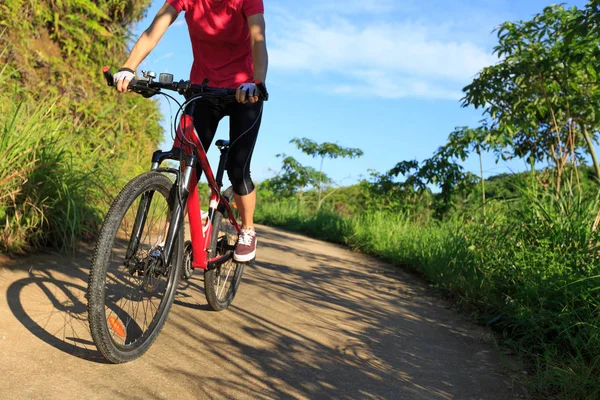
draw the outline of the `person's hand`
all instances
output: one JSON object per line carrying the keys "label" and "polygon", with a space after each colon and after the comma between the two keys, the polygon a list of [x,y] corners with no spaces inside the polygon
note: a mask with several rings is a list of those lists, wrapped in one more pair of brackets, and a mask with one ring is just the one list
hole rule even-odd
{"label": "person's hand", "polygon": [[135,76],[133,70],[126,68],[121,68],[113,77],[114,83],[116,87],[118,92],[123,93],[127,91],[129,83]]}
{"label": "person's hand", "polygon": [[259,91],[255,83],[243,83],[237,90],[236,95],[236,99],[239,103],[243,104],[247,104],[249,102],[253,104],[259,101]]}

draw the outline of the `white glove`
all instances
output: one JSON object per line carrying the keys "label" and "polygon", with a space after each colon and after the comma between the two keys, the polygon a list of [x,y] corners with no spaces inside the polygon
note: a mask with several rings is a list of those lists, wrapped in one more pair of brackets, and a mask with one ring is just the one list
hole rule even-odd
{"label": "white glove", "polygon": [[255,103],[259,100],[258,98],[260,91],[255,83],[244,83],[237,89],[236,94],[236,100],[240,103],[245,104],[249,102],[251,103]]}
{"label": "white glove", "polygon": [[130,70],[122,70],[118,72],[113,76],[114,83],[116,86],[119,81],[130,81],[135,77],[135,73],[128,71]]}
{"label": "white glove", "polygon": [[239,88],[239,90],[245,93],[247,97],[251,97],[258,96],[258,91],[257,87],[255,83],[243,83]]}
{"label": "white glove", "polygon": [[129,83],[135,76],[134,72],[129,69],[123,68],[116,73],[113,77],[114,84],[118,92],[123,93],[128,90]]}

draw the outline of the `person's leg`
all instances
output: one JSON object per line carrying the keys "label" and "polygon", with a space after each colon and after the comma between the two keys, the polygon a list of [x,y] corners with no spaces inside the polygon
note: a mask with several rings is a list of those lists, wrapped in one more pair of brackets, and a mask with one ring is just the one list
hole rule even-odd
{"label": "person's leg", "polygon": [[[205,151],[208,151],[216,133],[220,120],[225,116],[225,107],[221,105],[216,105],[206,102],[196,101],[191,110],[187,110],[193,115],[194,123],[194,127],[202,144]],[[199,164],[197,167],[197,174],[199,180],[202,170]]]}
{"label": "person's leg", "polygon": [[234,196],[242,221],[242,229],[254,229],[254,223],[253,218],[256,205],[256,192],[254,189],[250,194],[246,195],[239,195],[234,192]]}
{"label": "person's leg", "polygon": [[241,262],[253,260],[255,256],[256,244],[253,219],[256,203],[256,191],[251,178],[250,169],[252,155],[260,127],[263,107],[263,102],[252,104],[242,104],[236,103],[231,105],[230,122],[230,150],[227,165],[228,174],[232,183],[235,199],[242,221],[242,234],[234,255],[236,260]]}

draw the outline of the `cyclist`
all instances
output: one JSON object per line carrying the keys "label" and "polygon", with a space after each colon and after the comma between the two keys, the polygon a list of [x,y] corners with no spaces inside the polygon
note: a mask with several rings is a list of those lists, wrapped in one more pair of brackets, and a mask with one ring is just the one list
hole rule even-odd
{"label": "cyclist", "polygon": [[262,0],[167,0],[135,44],[127,61],[114,77],[118,92],[126,92],[135,70],[154,48],[170,25],[175,21],[181,11],[185,11],[185,17],[190,35],[194,59],[189,80],[195,84],[202,84],[206,78],[210,87],[237,88],[236,97],[237,102],[224,105],[216,105],[198,101],[193,107],[194,126],[206,151],[213,140],[219,122],[225,115],[230,117],[230,147],[227,169],[233,187],[235,200],[242,220],[242,229],[234,254],[234,259],[239,262],[248,262],[254,259],[256,254],[256,234],[252,223],[256,201],[256,191],[250,176],[250,164],[261,122],[263,103],[258,97],[256,83],[266,81],[268,58],[265,39],[264,5]]}

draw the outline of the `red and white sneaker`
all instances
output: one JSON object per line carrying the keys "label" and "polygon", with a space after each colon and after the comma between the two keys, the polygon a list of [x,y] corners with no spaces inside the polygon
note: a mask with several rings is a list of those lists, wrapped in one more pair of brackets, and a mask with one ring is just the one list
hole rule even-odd
{"label": "red and white sneaker", "polygon": [[242,229],[240,234],[238,240],[234,253],[234,261],[242,263],[246,263],[250,262],[254,260],[256,256],[256,246],[257,242],[256,233],[253,229]]}

